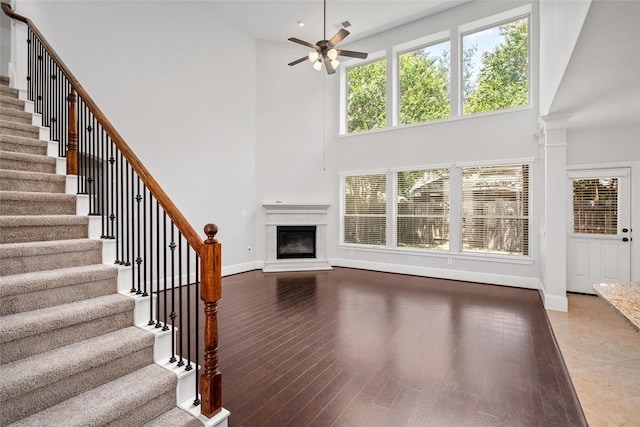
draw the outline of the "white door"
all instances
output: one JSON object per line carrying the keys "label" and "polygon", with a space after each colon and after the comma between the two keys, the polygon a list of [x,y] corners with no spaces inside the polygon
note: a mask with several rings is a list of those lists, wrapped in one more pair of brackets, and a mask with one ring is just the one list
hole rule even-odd
{"label": "white door", "polygon": [[630,213],[631,205],[630,172],[628,168],[608,169],[579,170],[569,172],[569,192],[572,196],[569,209],[567,256],[567,291],[593,294],[592,285],[602,283],[624,283],[630,281],[631,242]]}

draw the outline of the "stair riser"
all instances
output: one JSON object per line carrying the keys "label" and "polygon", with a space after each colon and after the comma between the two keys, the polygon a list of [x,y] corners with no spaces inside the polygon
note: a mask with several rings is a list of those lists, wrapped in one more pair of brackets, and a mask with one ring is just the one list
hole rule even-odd
{"label": "stair riser", "polygon": [[9,256],[1,260],[3,264],[2,275],[9,275],[26,273],[40,271],[45,271],[63,268],[96,264],[102,263],[102,254],[101,249],[92,249],[94,250],[68,252],[53,254],[37,254],[29,256]]}
{"label": "stair riser", "polygon": [[48,173],[55,174],[56,172],[56,168],[55,159],[51,159],[54,161],[42,162],[25,161],[13,159],[0,158],[0,169],[34,172]]}
{"label": "stair riser", "polygon": [[21,112],[25,111],[25,102],[16,98],[6,97],[8,96],[2,96],[2,104],[4,108],[14,110],[21,111]]}
{"label": "stair riser", "polygon": [[[9,121],[15,123],[28,124],[32,124],[33,120],[32,115],[27,113],[24,113],[19,110],[11,109],[5,109],[0,115],[0,120],[4,120]],[[13,114],[11,113],[16,112]]]}
{"label": "stair riser", "polygon": [[6,135],[12,136],[29,137],[27,138],[39,139],[39,132],[38,128],[26,129],[17,129],[4,127],[0,127],[0,132]]}
{"label": "stair riser", "polygon": [[82,239],[88,237],[88,225],[50,225],[46,226],[12,226],[0,227],[0,244],[5,243],[18,243],[42,241],[50,241],[70,239]]}
{"label": "stair riser", "polygon": [[4,343],[0,348],[0,363],[7,363],[28,357],[67,345],[133,325],[133,313],[130,309],[129,311],[118,313],[88,322],[77,324],[72,326],[51,331],[46,329],[52,325],[43,325],[44,334],[29,336]]}
{"label": "stair riser", "polygon": [[114,415],[120,415],[108,424],[109,427],[121,427],[142,426],[143,424],[152,420],[167,410],[169,408],[176,406],[175,388],[160,395],[129,412],[122,414],[114,413]]}
{"label": "stair riser", "polygon": [[83,283],[74,284],[67,286],[54,287],[50,289],[41,290],[3,297],[0,307],[0,316],[8,315],[70,303],[112,294],[116,292],[117,284],[117,279],[109,279]]}
{"label": "stair riser", "polygon": [[20,143],[17,138],[5,137],[0,136],[0,150],[4,151],[20,153],[42,155],[47,155],[47,143],[39,141],[37,144],[28,144]]}
{"label": "stair riser", "polygon": [[0,184],[0,190],[7,191],[40,192],[51,193],[65,193],[65,180],[57,178],[57,176],[53,175],[50,180],[20,179],[15,179],[12,177],[2,177]]}
{"label": "stair riser", "polygon": [[8,97],[18,98],[18,94],[20,92],[16,89],[7,87],[8,86],[0,85],[0,94],[1,94]]}
{"label": "stair riser", "polygon": [[61,200],[63,201],[51,201],[43,202],[36,199],[32,201],[30,200],[12,200],[0,199],[0,215],[74,215],[76,212],[76,205],[75,201]]}
{"label": "stair riser", "polygon": [[92,369],[68,376],[59,381],[40,388],[31,390],[27,393],[11,397],[0,406],[0,425],[5,425],[57,404],[65,400],[141,368],[152,362],[153,347],[147,347],[142,350],[108,362]]}

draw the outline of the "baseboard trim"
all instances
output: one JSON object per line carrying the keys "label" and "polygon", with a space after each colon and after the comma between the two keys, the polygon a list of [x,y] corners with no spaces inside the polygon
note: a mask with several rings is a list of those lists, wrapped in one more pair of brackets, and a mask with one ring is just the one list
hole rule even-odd
{"label": "baseboard trim", "polygon": [[568,312],[568,299],[565,293],[565,296],[546,294],[543,286],[539,286],[539,290],[545,309],[555,311]]}
{"label": "baseboard trim", "polygon": [[252,261],[244,263],[231,265],[222,267],[222,277],[246,272],[262,268],[262,264],[258,261]]}
{"label": "baseboard trim", "polygon": [[540,289],[538,278],[477,272],[434,268],[411,265],[385,263],[337,258],[329,259],[331,265],[335,267],[340,267],[355,268],[376,271],[446,279],[518,287],[532,289]]}

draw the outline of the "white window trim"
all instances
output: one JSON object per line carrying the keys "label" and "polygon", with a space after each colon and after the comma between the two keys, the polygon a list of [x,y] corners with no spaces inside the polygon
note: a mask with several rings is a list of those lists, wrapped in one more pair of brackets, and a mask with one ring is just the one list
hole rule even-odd
{"label": "white window trim", "polygon": [[[455,217],[458,222],[456,226],[456,231],[460,233],[457,241],[458,249],[457,254],[463,254],[477,259],[489,257],[492,258],[496,257],[508,259],[526,259],[534,260],[531,254],[532,250],[532,233],[533,219],[532,215],[533,197],[534,190],[531,184],[535,181],[533,165],[535,158],[517,158],[515,159],[506,159],[490,161],[464,162],[457,162],[454,169],[458,171],[460,180],[459,184],[457,197],[458,201],[457,214]],[[523,165],[529,165],[528,212],[528,255],[493,254],[480,252],[464,251],[462,241],[462,200],[463,196],[462,187],[462,168],[467,167],[502,166],[511,166]],[[453,223],[453,214],[449,223]]]}
{"label": "white window trim", "polygon": [[[458,49],[457,53],[458,65],[456,70],[457,76],[457,86],[458,94],[456,116],[461,117],[470,117],[484,113],[469,114],[465,115],[463,112],[464,103],[463,80],[463,37],[470,34],[491,28],[523,18],[528,18],[528,102],[526,105],[498,110],[493,110],[485,113],[491,113],[495,111],[512,111],[517,108],[529,107],[533,106],[533,89],[532,78],[533,66],[532,49],[533,39],[532,34],[533,22],[533,16],[531,3],[523,6],[486,17],[467,23],[459,25],[457,33]],[[452,105],[452,115],[454,114]]]}
{"label": "white window trim", "polygon": [[[347,113],[347,74],[349,69],[352,68],[369,64],[383,59],[387,59],[387,50],[385,49],[368,54],[367,60],[351,59],[341,63],[339,78],[340,76],[340,91],[339,112],[340,116],[339,131],[339,135],[356,135],[368,132],[378,131],[380,129],[349,133],[347,125],[348,120]],[[389,119],[387,113],[387,127],[389,124]],[[387,80],[388,78],[388,68],[387,66]],[[389,103],[387,99],[387,109]],[[387,95],[389,92],[388,87],[387,89]]]}
{"label": "white window trim", "polygon": [[[470,22],[458,25],[454,32],[448,29],[431,34],[392,46],[389,50],[385,49],[369,54],[367,60],[352,59],[343,62],[340,72],[339,138],[366,134],[392,131],[406,127],[425,126],[456,120],[464,120],[498,114],[511,113],[535,108],[534,97],[537,91],[537,72],[534,76],[538,61],[532,54],[538,49],[536,28],[535,30],[533,8],[531,3]],[[525,105],[473,114],[463,115],[464,98],[462,76],[462,37],[468,34],[490,28],[525,17],[529,19],[528,50],[528,103]],[[450,40],[450,116],[446,118],[402,125],[398,124],[399,120],[399,85],[398,54],[446,40]],[[386,107],[387,115],[385,128],[369,130],[351,133],[347,132],[346,77],[349,68],[377,61],[384,57],[387,59],[387,103]]]}
{"label": "white window trim", "polygon": [[[531,254],[533,247],[532,231],[534,219],[533,212],[535,172],[535,157],[505,159],[415,166],[349,171],[339,171],[340,181],[340,225],[338,248],[342,249],[391,254],[403,254],[428,257],[435,257],[512,264],[530,265],[534,263],[534,259]],[[464,167],[505,166],[529,165],[529,178],[528,201],[529,205],[528,224],[528,255],[514,255],[506,254],[464,251],[462,249],[462,171]],[[397,172],[417,170],[442,169],[450,169],[449,220],[449,250],[422,248],[401,247],[397,246],[397,209],[396,202]],[[344,219],[345,215],[344,196],[345,176],[376,175],[386,173],[387,203],[386,223],[387,241],[385,246],[344,243]]]}
{"label": "white window trim", "polygon": [[[388,72],[391,71],[392,80],[391,85],[391,97],[392,101],[391,110],[391,122],[390,127],[405,126],[399,123],[400,103],[400,90],[399,85],[400,81],[399,68],[399,56],[409,52],[427,47],[447,41],[450,41],[450,54],[451,52],[451,33],[448,29],[443,31],[425,36],[420,38],[393,46],[391,50],[392,55],[391,62],[391,68],[387,68]],[[450,68],[449,84],[451,85],[451,77],[452,71]]]}

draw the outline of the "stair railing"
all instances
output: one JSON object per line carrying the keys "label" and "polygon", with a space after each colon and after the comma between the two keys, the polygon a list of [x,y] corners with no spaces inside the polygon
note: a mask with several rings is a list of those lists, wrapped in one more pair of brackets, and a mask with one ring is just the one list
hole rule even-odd
{"label": "stair railing", "polygon": [[[58,142],[59,156],[67,158],[67,175],[77,175],[77,193],[89,197],[89,215],[101,217],[101,238],[116,241],[116,253],[114,263],[127,268],[131,277],[131,293],[150,300],[148,325],[171,334],[171,354],[166,355],[170,364],[188,371],[195,369],[195,395],[194,406],[201,405],[201,414],[210,418],[222,409],[221,375],[218,369],[217,301],[221,298],[221,245],[215,238],[218,228],[212,223],[203,227],[207,238],[203,241],[67,67],[29,19],[14,12],[8,4],[2,3],[3,12],[12,19],[25,23],[28,28],[27,88],[29,100],[33,101],[35,113],[41,113],[43,126],[50,128],[50,140]],[[203,356],[200,353],[200,310],[204,312]],[[199,378],[199,359],[204,368]]]}

